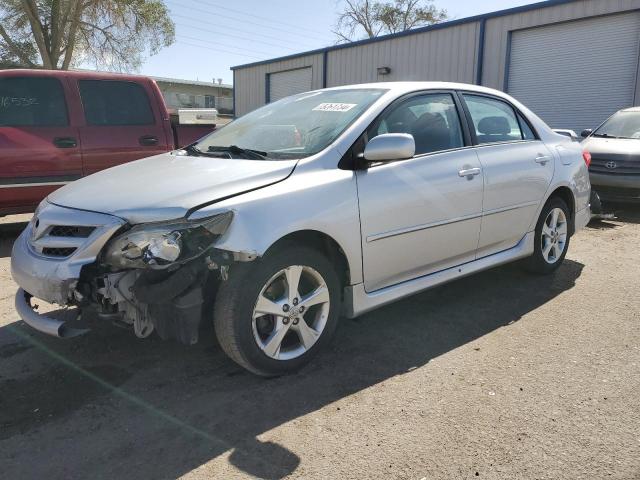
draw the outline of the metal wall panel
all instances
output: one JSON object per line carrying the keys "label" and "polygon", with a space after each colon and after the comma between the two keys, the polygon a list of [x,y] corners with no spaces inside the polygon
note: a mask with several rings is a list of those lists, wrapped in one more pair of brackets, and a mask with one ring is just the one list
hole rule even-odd
{"label": "metal wall panel", "polygon": [[280,72],[307,67],[311,67],[312,71],[312,80],[311,88],[314,89],[322,88],[323,76],[323,54],[312,55],[250,67],[235,70],[235,94],[236,104],[235,108],[236,116],[240,116],[265,104],[266,98],[266,74],[271,73]]}
{"label": "metal wall panel", "polygon": [[[327,86],[335,86],[370,82],[419,80],[426,81],[450,81],[474,83],[478,42],[479,21],[465,24],[428,32],[393,38],[383,41],[334,50],[328,52],[328,61]],[[392,73],[385,75],[377,74],[377,67],[390,67]]]}
{"label": "metal wall panel", "polygon": [[[328,49],[326,53],[328,69],[323,71],[323,51],[314,51],[307,55],[239,68],[235,70],[235,80],[236,114],[241,115],[264,104],[266,96],[266,74],[281,71],[311,66],[313,70],[312,89],[322,88],[325,74],[327,86],[333,86],[367,82],[413,80],[439,80],[475,83],[476,78],[481,18],[473,18],[468,22],[439,27],[432,30],[399,36],[344,48]],[[640,0],[576,0],[572,2],[553,4],[529,10],[486,16],[485,27],[482,84],[493,88],[504,89],[510,38],[517,30],[640,9]],[[376,68],[386,66],[391,68],[391,75],[379,75]],[[640,78],[636,84],[635,104],[640,104]]]}
{"label": "metal wall panel", "polygon": [[640,9],[640,0],[579,0],[574,2],[503,16],[488,19],[486,24],[484,66],[483,71],[483,85],[502,90],[504,87],[505,75],[508,53],[509,32],[517,30],[549,24],[580,19],[589,17]]}
{"label": "metal wall panel", "polygon": [[618,110],[633,105],[636,83],[640,34],[640,12],[630,12],[516,31],[512,33],[507,91],[530,108],[553,128],[570,128],[579,131],[586,128],[594,128]]}

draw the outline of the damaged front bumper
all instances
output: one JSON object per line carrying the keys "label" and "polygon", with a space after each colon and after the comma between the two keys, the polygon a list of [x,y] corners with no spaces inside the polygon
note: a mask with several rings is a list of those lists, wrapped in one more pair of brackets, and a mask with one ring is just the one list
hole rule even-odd
{"label": "damaged front bumper", "polygon": [[[32,220],[14,243],[11,258],[11,273],[14,280],[23,290],[40,299],[63,306],[73,300],[73,292],[83,267],[94,262],[102,248],[115,232],[125,224],[124,220],[108,215],[70,209],[49,204],[45,200]],[[74,232],[72,237],[66,237],[59,234],[65,231]]]}
{"label": "damaged front bumper", "polygon": [[[234,254],[209,247],[182,263],[168,264],[160,269],[125,268],[117,269],[102,262],[103,253],[111,239],[118,237],[118,231],[125,227],[125,221],[114,216],[69,209],[44,202],[33,219],[14,244],[11,263],[12,276],[20,288],[16,294],[15,307],[23,321],[40,332],[62,338],[74,337],[88,330],[73,328],[73,322],[64,322],[36,311],[31,302],[33,297],[64,307],[77,307],[78,315],[88,309],[95,312],[100,319],[110,319],[116,324],[131,327],[137,336],[143,338],[156,331],[162,339],[173,338],[187,345],[196,344],[205,303],[204,290],[214,288],[213,282],[225,278],[230,264],[236,261],[250,261],[256,257],[238,257]],[[210,275],[212,270],[218,270],[219,276]]]}
{"label": "damaged front bumper", "polygon": [[125,224],[123,219],[109,215],[66,208],[43,201],[32,220],[14,243],[11,258],[11,273],[14,280],[20,287],[15,298],[15,307],[20,318],[35,329],[47,334],[63,338],[68,338],[85,332],[85,330],[71,328],[64,322],[36,312],[30,303],[33,297],[64,307],[76,303],[78,299],[76,289],[83,267],[94,262],[102,248],[115,232]]}
{"label": "damaged front bumper", "polygon": [[18,314],[24,322],[33,328],[43,333],[60,338],[70,338],[81,335],[89,331],[86,329],[81,329],[70,327],[68,323],[36,312],[36,308],[31,303],[32,295],[19,288],[15,297],[15,307]]}

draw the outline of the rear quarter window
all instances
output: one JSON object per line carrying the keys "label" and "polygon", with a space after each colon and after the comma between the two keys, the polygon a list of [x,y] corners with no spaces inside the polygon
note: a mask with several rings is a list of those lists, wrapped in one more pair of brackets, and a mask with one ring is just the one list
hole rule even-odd
{"label": "rear quarter window", "polygon": [[536,135],[523,115],[518,112],[518,120],[522,131],[522,135],[524,140],[536,140],[537,136]]}
{"label": "rear quarter window", "polygon": [[137,83],[126,81],[96,80],[79,80],[79,88],[87,125],[102,126],[148,125],[154,123],[154,118],[150,103],[145,89]]}
{"label": "rear quarter window", "polygon": [[62,84],[57,78],[37,77],[11,77],[7,78],[0,78],[0,126],[28,127],[67,126],[68,122],[67,108]]}

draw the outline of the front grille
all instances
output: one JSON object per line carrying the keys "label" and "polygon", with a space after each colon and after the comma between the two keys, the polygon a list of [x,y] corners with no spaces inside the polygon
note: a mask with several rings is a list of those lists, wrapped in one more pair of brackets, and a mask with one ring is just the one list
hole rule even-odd
{"label": "front grille", "polygon": [[110,215],[66,208],[43,202],[24,233],[25,239],[31,252],[36,255],[54,260],[63,261],[73,258],[76,264],[86,262],[95,259],[106,242],[125,222]]}
{"label": "front grille", "polygon": [[76,248],[68,247],[63,248],[51,247],[44,247],[42,250],[42,254],[46,256],[62,258],[71,256],[76,250]]}
{"label": "front grille", "polygon": [[88,238],[95,229],[95,227],[89,226],[75,226],[57,225],[52,227],[49,233],[49,236],[56,237],[79,238]]}
{"label": "front grille", "polygon": [[611,174],[640,175],[640,160],[636,159],[621,159],[613,157],[607,158],[592,155],[591,165],[590,165],[589,170],[595,173]]}

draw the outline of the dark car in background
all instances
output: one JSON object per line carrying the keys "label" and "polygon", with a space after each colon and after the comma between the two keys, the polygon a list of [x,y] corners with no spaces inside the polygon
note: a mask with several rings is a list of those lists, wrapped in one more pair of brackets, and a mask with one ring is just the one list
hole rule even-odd
{"label": "dark car in background", "polygon": [[[39,202],[54,190],[69,182],[104,169],[164,152],[189,144],[209,133],[215,128],[215,116],[210,118],[201,109],[194,115],[189,111],[169,112],[156,82],[149,77],[106,73],[16,69],[0,71],[0,216],[34,211]],[[182,116],[188,117],[184,123]]]}
{"label": "dark car in background", "polygon": [[640,203],[640,106],[621,110],[614,114],[595,130],[584,130],[580,135],[585,138],[582,143],[584,147],[591,155],[591,163],[589,169],[592,188],[604,202],[629,202]]}

